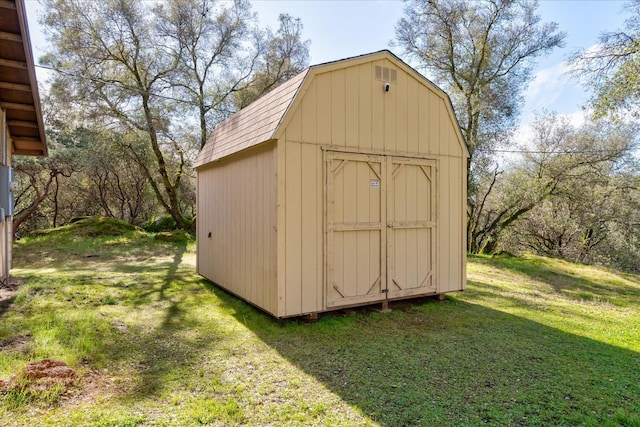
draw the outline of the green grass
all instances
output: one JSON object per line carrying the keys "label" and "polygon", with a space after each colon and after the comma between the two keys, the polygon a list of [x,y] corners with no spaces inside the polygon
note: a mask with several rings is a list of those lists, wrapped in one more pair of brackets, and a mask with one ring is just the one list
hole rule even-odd
{"label": "green grass", "polygon": [[66,390],[54,389],[20,394],[20,388],[0,395],[1,425],[119,426],[282,425],[462,426],[467,425],[542,426],[640,426],[640,277],[538,257],[512,258],[469,257],[467,291],[451,295],[443,302],[420,300],[385,313],[369,310],[323,315],[317,323],[276,320],[220,290],[194,273],[194,242],[166,242],[134,229],[116,235],[80,236],[62,230],[17,241],[13,275],[26,281],[17,291],[9,308],[0,309],[0,379],[8,379],[31,361],[52,357],[66,362],[77,371],[77,386]]}

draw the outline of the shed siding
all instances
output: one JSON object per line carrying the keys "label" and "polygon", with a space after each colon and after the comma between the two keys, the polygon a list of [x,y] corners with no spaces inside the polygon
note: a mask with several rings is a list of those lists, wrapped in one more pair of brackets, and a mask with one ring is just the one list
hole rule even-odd
{"label": "shed siding", "polygon": [[198,170],[198,220],[197,237],[198,241],[197,268],[199,273],[233,293],[273,314],[278,315],[276,273],[277,267],[276,214],[276,146],[274,141],[247,150]]}
{"label": "shed siding", "polygon": [[[326,309],[324,299],[324,220],[324,161],[321,147],[356,152],[404,155],[432,159],[438,161],[438,247],[435,255],[437,264],[435,281],[438,285],[438,293],[462,289],[465,282],[463,235],[465,202],[463,195],[466,178],[460,180],[466,170],[461,168],[465,160],[464,149],[458,139],[444,98],[387,59],[316,74],[305,88],[301,100],[290,113],[285,129],[277,133],[286,153],[283,157],[286,184],[282,189],[286,195],[284,218],[282,223],[286,228],[284,269],[286,278],[283,286],[286,290],[284,317]],[[397,69],[397,81],[392,83],[389,93],[383,91],[384,82],[374,78],[375,66]]]}
{"label": "shed siding", "polygon": [[323,310],[324,275],[323,238],[324,229],[322,152],[320,146],[295,142],[288,142],[281,147],[284,152],[285,175],[284,190],[284,233],[279,237],[284,239],[285,264],[284,269],[285,284],[284,316],[298,315],[302,313],[311,313]]}

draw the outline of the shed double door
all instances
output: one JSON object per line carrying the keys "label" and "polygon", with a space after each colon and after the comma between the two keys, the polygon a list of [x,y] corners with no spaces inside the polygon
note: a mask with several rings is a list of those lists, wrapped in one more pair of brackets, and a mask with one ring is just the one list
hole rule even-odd
{"label": "shed double door", "polygon": [[435,270],[436,220],[436,166],[433,160],[377,155],[370,155],[327,151],[325,172],[327,180],[326,205],[326,304],[328,308],[361,304],[436,292]]}

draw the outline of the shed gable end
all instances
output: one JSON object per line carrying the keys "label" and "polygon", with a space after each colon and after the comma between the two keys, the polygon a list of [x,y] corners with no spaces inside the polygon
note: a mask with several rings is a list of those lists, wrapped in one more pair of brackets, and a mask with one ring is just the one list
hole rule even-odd
{"label": "shed gable end", "polygon": [[274,139],[281,139],[286,132],[286,141],[307,143],[346,149],[413,154],[466,156],[466,149],[448,98],[441,90],[387,51],[378,54],[312,67],[297,96],[275,134]]}

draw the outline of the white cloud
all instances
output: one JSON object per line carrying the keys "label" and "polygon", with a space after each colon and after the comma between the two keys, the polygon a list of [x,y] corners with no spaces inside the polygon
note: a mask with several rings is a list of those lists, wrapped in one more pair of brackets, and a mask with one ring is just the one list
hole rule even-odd
{"label": "white cloud", "polygon": [[545,109],[553,111],[560,111],[568,101],[565,96],[568,89],[576,85],[567,73],[570,69],[569,65],[564,61],[551,67],[538,70],[535,74],[533,79],[524,93],[525,103],[525,112],[530,114],[535,111]]}

